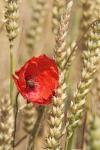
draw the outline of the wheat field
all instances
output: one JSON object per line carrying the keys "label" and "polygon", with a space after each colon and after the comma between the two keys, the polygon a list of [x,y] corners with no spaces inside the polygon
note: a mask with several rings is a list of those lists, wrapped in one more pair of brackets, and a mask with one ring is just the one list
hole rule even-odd
{"label": "wheat field", "polygon": [[[51,150],[100,150],[100,0],[44,0],[0,0],[0,86],[0,150],[44,150],[42,149]],[[20,72],[15,73],[17,69]]]}

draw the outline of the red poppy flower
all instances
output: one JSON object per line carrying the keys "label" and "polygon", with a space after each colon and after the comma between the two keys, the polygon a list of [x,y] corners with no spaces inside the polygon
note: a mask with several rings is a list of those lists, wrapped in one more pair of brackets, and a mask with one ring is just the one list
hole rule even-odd
{"label": "red poppy flower", "polygon": [[49,104],[51,102],[51,98],[54,94],[54,90],[58,87],[58,73],[57,64],[56,66],[55,61],[49,58],[45,55],[42,55],[38,57],[34,57],[25,63],[25,64],[20,70],[15,72],[15,75],[13,75],[14,80],[19,91],[24,98],[31,102],[37,103],[40,104]]}

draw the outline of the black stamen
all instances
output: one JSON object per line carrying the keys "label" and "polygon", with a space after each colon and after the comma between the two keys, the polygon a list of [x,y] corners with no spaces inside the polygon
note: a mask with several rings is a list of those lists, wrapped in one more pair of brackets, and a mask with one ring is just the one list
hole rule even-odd
{"label": "black stamen", "polygon": [[32,79],[26,81],[28,86],[31,88],[34,88],[34,83]]}

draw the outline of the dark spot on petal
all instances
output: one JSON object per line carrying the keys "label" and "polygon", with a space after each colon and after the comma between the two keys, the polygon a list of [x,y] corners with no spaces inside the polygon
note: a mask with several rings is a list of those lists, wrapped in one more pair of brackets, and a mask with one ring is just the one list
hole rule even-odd
{"label": "dark spot on petal", "polygon": [[34,83],[32,79],[28,80],[26,80],[27,86],[31,88],[34,88]]}

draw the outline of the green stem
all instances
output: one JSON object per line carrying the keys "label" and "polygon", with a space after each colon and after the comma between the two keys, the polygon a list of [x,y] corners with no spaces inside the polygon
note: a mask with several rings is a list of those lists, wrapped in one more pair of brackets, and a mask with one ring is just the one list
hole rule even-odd
{"label": "green stem", "polygon": [[13,104],[13,83],[12,79],[13,69],[13,55],[12,50],[13,46],[11,44],[10,49],[10,96],[11,104]]}
{"label": "green stem", "polygon": [[45,107],[44,106],[40,106],[38,110],[38,117],[35,124],[30,136],[28,145],[27,150],[34,150],[35,149],[35,145],[36,141],[39,131],[40,127],[43,117],[45,109]]}
{"label": "green stem", "polygon": [[74,132],[71,137],[70,137],[68,140],[66,136],[66,138],[64,150],[72,150],[73,141],[74,137]]}
{"label": "green stem", "polygon": [[[18,101],[19,93],[18,91],[15,98],[14,111],[14,136],[13,134],[14,141],[15,143],[15,139],[16,129],[16,125],[18,112]],[[13,142],[13,146],[14,148],[14,144]]]}
{"label": "green stem", "polygon": [[68,142],[67,149],[68,150],[72,150],[73,141],[74,133],[69,140]]}

